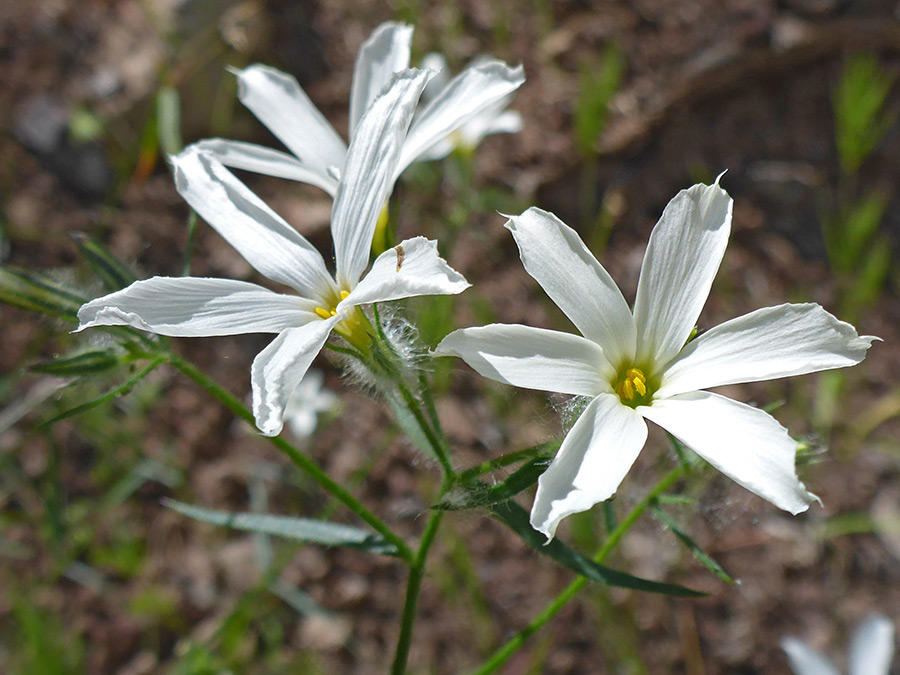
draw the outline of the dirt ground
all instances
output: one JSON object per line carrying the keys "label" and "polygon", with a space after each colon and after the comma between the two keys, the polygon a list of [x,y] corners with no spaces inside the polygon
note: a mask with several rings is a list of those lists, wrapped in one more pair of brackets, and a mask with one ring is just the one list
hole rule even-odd
{"label": "dirt ground", "polygon": [[[820,224],[833,202],[839,178],[831,98],[847,55],[869,49],[892,78],[900,74],[900,10],[890,1],[794,0],[407,3],[173,0],[36,0],[0,4],[0,184],[4,262],[51,272],[92,296],[102,292],[79,262],[72,233],[89,232],[144,276],[180,274],[188,214],[146,129],[160,85],[173,84],[181,94],[184,142],[217,135],[277,144],[235,100],[232,78],[223,66],[266,62],[293,73],[336,128],[344,131],[354,53],[371,30],[386,18],[415,20],[414,58],[439,50],[456,69],[481,52],[524,65],[527,79],[512,103],[525,120],[521,133],[486,140],[475,155],[474,186],[521,210],[533,204],[554,212],[591,241],[594,220],[584,218],[582,204],[606,205],[613,228],[600,260],[632,299],[647,235],[666,202],[680,189],[728,170],[722,184],[735,199],[734,232],[700,328],[754,309],[787,301],[815,301],[836,312],[839,293],[826,259]],[[54,394],[0,437],[0,671],[36,673],[34,650],[60,654],[60,673],[384,673],[392,657],[406,574],[401,563],[352,551],[276,545],[273,565],[294,606],[261,583],[258,541],[190,521],[160,505],[164,496],[213,508],[248,510],[260,493],[270,512],[315,516],[328,503],[284,458],[179,373],[162,368],[118,403],[40,431],[35,426],[66,392]],[[828,440],[816,434],[811,421],[817,377],[727,388],[729,396],[761,405],[782,401],[775,416],[814,447],[814,461],[800,467],[801,478],[824,504],[791,518],[710,470],[681,486],[695,501],[674,511],[678,521],[739,583],[719,582],[652,518],[644,517],[609,562],[618,569],[707,591],[709,597],[688,601],[597,587],[585,592],[509,661],[504,673],[789,673],[779,639],[797,635],[841,661],[854,626],[872,611],[900,620],[900,420],[889,412],[900,394],[900,268],[894,263],[882,296],[857,321],[858,332],[884,338],[848,376]],[[572,578],[529,548],[485,512],[448,516],[423,588],[410,663],[410,673],[466,673],[529,622]],[[440,168],[426,167],[401,184],[394,199],[400,235],[441,231],[443,219],[458,219],[450,262],[473,283],[477,294],[456,304],[458,325],[478,324],[487,304],[494,320],[566,328],[561,316],[522,269],[495,203],[460,194]],[[343,396],[341,415],[315,435],[308,452],[400,533],[412,540],[420,533],[438,472],[387,424],[384,411],[320,356],[327,384]],[[437,406],[461,467],[555,436],[561,425],[547,398],[485,383],[459,364]],[[68,335],[71,326],[0,305],[0,396],[5,408],[39,395],[49,378],[24,372],[23,365],[97,338]],[[596,65],[612,42],[621,49],[625,72],[593,161],[579,154],[572,129],[582,70]],[[181,340],[176,347],[240,397],[249,396],[249,364],[267,336]],[[330,201],[314,188],[244,175],[259,194],[325,251]],[[896,123],[863,167],[858,183],[889,196],[881,228],[895,253],[900,250],[900,129]],[[659,432],[651,440],[615,498],[621,515],[676,461]],[[193,274],[248,279],[253,272],[208,226],[200,224]],[[592,514],[562,526],[559,536],[587,550],[603,536],[600,518]],[[86,142],[60,136],[81,119]],[[887,109],[900,113],[896,86]]]}

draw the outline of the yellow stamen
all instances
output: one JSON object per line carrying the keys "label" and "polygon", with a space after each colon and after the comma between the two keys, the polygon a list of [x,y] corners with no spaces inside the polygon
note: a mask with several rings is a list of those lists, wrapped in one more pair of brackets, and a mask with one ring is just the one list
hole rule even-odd
{"label": "yellow stamen", "polygon": [[340,293],[341,300],[342,300],[346,299],[349,295],[349,291],[343,290]]}
{"label": "yellow stamen", "polygon": [[328,319],[336,315],[336,310],[330,310],[326,308],[322,307],[316,307],[315,310],[316,314],[323,319]]}
{"label": "yellow stamen", "polygon": [[640,369],[635,368],[631,368],[626,371],[625,376],[618,384],[615,389],[616,394],[624,401],[632,401],[637,393],[638,397],[643,397],[647,394],[646,377]]}

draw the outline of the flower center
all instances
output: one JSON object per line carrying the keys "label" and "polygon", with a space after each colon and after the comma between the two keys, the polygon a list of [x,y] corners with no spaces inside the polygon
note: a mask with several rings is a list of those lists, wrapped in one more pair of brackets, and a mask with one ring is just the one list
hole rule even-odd
{"label": "flower center", "polygon": [[[352,345],[361,351],[367,352],[370,342],[370,337],[367,330],[368,322],[360,307],[354,307],[346,317],[335,325],[334,331]],[[315,313],[324,320],[337,315],[336,306],[350,294],[344,289],[340,294],[340,299],[331,306],[319,306],[315,307]]]}
{"label": "flower center", "polygon": [[619,397],[623,404],[633,407],[648,404],[652,395],[648,387],[647,377],[641,368],[631,367],[624,371],[624,374],[617,377],[617,382],[614,388],[615,392]]}

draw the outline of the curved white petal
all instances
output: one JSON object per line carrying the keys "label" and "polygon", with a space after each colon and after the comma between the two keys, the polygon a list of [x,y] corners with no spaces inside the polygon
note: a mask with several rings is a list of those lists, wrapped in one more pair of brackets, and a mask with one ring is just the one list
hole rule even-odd
{"label": "curved white petal", "polygon": [[255,144],[216,138],[198,141],[194,147],[213,156],[224,165],[233,168],[310,184],[320,188],[333,196],[339,182],[327,172],[322,172],[321,168],[308,165],[293,156],[283,152]]}
{"label": "curved white petal", "polygon": [[689,343],[665,369],[657,396],[664,398],[684,392],[736,383],[766,380],[855,365],[863,360],[874,338],[870,336],[859,337],[852,325],[840,321],[815,303],[785,304],[758,310],[716,326]]}
{"label": "curved white petal", "polygon": [[429,70],[434,71],[434,74],[429,80],[422,94],[421,101],[427,103],[432,99],[445,87],[449,80],[449,70],[447,62],[443,55],[434,52],[430,52],[423,57],[418,67],[424,70]]}
{"label": "curved white petal", "polygon": [[856,630],[849,650],[849,675],[889,675],[890,666],[893,658],[895,638],[895,628],[893,622],[884,615],[874,615],[867,618],[863,624]]}
{"label": "curved white petal", "polygon": [[512,93],[524,83],[524,71],[522,66],[511,68],[501,61],[486,60],[470,66],[451,80],[422,110],[411,125],[396,172],[397,176],[421,155],[438,142],[481,111]]}
{"label": "curved white petal", "polygon": [[654,370],[669,361],[685,344],[705,303],[726,247],[731,225],[732,199],[716,184],[710,186],[699,184],[681,192],[670,201],[652,232],[643,262],[635,301],[634,314],[637,330],[637,361],[648,365]]}
{"label": "curved white petal", "polygon": [[551,540],[561,519],[569,515],[584,511],[613,495],[645,444],[647,436],[647,425],[636,411],[623,405],[614,394],[601,394],[589,404],[565,438],[559,452],[549,468],[539,479],[537,492],[531,513],[531,525]]}
{"label": "curved white petal", "polygon": [[456,356],[462,359],[481,375],[514,386],[565,394],[593,396],[612,390],[610,382],[614,374],[602,351],[595,343],[573,334],[519,325],[492,324],[487,326],[457,330],[447,335],[432,353],[436,356]]}
{"label": "curved white petal", "polygon": [[410,61],[410,48],[413,31],[413,26],[388,21],[377,27],[359,49],[355,63],[351,88],[350,105],[349,136],[352,141],[354,130],[368,107],[391,80],[394,73],[407,69]]}
{"label": "curved white petal", "polygon": [[585,246],[577,233],[551,213],[532,207],[519,216],[510,217],[506,225],[516,240],[525,269],[541,286],[584,336],[600,345],[612,365],[619,368],[623,360],[630,360],[635,354],[635,323],[629,308],[615,282]]}
{"label": "curved white petal", "polygon": [[331,225],[334,239],[337,281],[344,291],[354,287],[368,264],[371,244],[377,220],[394,186],[394,173],[400,154],[400,150],[416,105],[428,75],[425,71],[407,70],[395,75],[390,86],[370,105],[359,124],[348,152],[333,206]]}
{"label": "curved white petal", "polygon": [[219,162],[195,146],[191,146],[172,159],[176,188],[195,211],[214,228],[257,270],[270,279],[292,287],[306,297],[317,299],[333,289],[334,283],[324,264],[321,254],[301,235],[289,225]]}
{"label": "curved white petal", "polygon": [[279,294],[251,283],[224,279],[185,277],[177,278],[155,277],[147,280],[137,281],[126,288],[86,303],[78,311],[79,324],[78,331],[95,326],[125,325],[162,335],[181,337],[215,336],[251,333],[277,333],[287,328],[299,326],[315,319],[315,303],[301,297]]}
{"label": "curved white petal", "polygon": [[338,312],[342,306],[351,307],[357,305],[425,295],[459,294],[470,286],[463,276],[453,269],[438,255],[437,242],[420,236],[409,239],[382,253],[374,262],[371,269],[348,296],[339,305]]}
{"label": "curved white petal", "polygon": [[781,642],[781,646],[787,655],[789,664],[795,675],[840,675],[839,671],[834,667],[826,657],[800,640],[793,638],[784,638]]}
{"label": "curved white petal", "polygon": [[637,409],[643,416],[664,428],[716,468],[749,490],[777,506],[794,514],[806,511],[810,503],[817,500],[797,478],[795,467],[796,443],[780,423],[764,411],[710,392],[693,392],[661,400],[654,400],[651,406]]}
{"label": "curved white petal", "polygon": [[331,166],[342,167],[347,148],[343,140],[307,96],[294,77],[273,68],[257,64],[235,72],[238,79],[238,98],[287,148],[306,164],[323,173]]}
{"label": "curved white petal", "polygon": [[334,317],[326,320],[317,320],[295,328],[289,328],[282,332],[262,351],[255,358],[251,367],[251,379],[254,414],[257,426],[264,435],[274,436],[281,432],[285,408],[290,397],[301,381],[313,360],[322,348],[338,318]]}

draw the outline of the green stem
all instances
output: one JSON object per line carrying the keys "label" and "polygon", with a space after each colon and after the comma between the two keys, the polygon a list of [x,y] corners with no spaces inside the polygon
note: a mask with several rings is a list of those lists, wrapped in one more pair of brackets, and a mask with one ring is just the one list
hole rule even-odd
{"label": "green stem", "polygon": [[[391,671],[392,675],[401,675],[405,672],[410,649],[415,620],[418,599],[424,575],[427,556],[436,536],[443,514],[442,510],[432,510],[414,560],[410,566],[405,598],[395,655]],[[451,483],[449,476],[445,476],[440,492],[441,496],[448,489]]]}
{"label": "green stem", "polygon": [[[473,675],[487,675],[494,672],[507,661],[510,656],[521,647],[527,639],[541,628],[561,610],[589,581],[586,577],[580,576],[572,582],[525,627],[503,645],[476,671]],[[618,544],[626,533],[657,498],[684,474],[684,466],[678,466],[669,473],[640,501],[608,537],[592,559],[600,564]]]}
{"label": "green stem", "polygon": [[[312,460],[280,436],[265,437],[281,451],[290,458],[293,463],[312,477],[318,484],[397,548],[399,556],[412,565],[414,558],[413,550],[377,516],[368,509],[351,494],[327,475],[327,473]],[[167,359],[170,364],[199,385],[238,417],[255,425],[254,415],[235,396],[226,390],[191,363],[177,355],[171,353]]]}
{"label": "green stem", "polygon": [[440,434],[435,432],[429,424],[421,410],[417,400],[402,381],[398,378],[396,382],[397,387],[408,409],[412,413],[443,469],[445,477],[451,477],[455,479],[455,472],[449,460],[448,452]]}

